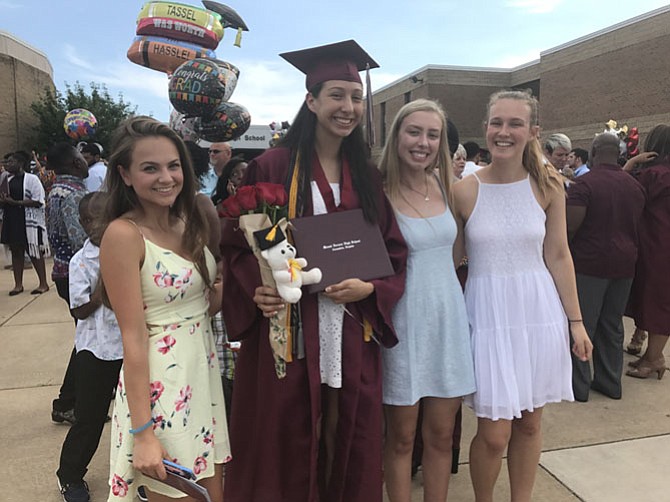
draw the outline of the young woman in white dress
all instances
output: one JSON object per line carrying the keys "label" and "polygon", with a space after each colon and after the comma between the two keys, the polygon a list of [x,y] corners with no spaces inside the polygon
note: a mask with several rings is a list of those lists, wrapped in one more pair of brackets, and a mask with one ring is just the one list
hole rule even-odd
{"label": "young woman in white dress", "polygon": [[470,471],[477,502],[491,502],[503,455],[507,448],[512,501],[530,501],[542,444],[541,419],[543,406],[547,403],[573,399],[571,384],[570,333],[573,340],[572,350],[582,361],[590,358],[592,347],[581,320],[573,266],[567,241],[564,192],[559,176],[544,162],[538,140],[537,102],[530,94],[519,91],[500,91],[489,100],[486,125],[486,142],[492,156],[492,163],[454,185],[455,215],[465,240],[456,243],[455,255],[466,253],[469,259],[469,273],[465,296],[471,330],[477,392],[466,400],[478,417],[478,428],[470,450]]}

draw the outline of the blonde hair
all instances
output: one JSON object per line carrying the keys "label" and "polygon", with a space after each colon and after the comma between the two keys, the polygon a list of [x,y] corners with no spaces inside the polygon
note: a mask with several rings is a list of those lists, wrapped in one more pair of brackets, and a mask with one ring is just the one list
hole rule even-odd
{"label": "blonde hair", "polygon": [[425,168],[428,174],[434,169],[438,169],[439,178],[445,190],[451,208],[451,188],[453,173],[450,154],[448,149],[447,128],[447,119],[444,111],[440,104],[432,100],[424,99],[417,99],[406,104],[398,111],[391,126],[390,135],[382,152],[379,168],[384,178],[387,194],[391,200],[396,200],[400,192],[400,160],[398,156],[398,137],[402,123],[410,114],[421,111],[438,114],[441,124],[439,147],[435,161]]}
{"label": "blonde hair", "polygon": [[467,160],[467,153],[463,145],[459,144],[456,150],[453,155],[452,160],[455,160],[457,156],[461,157],[465,160]]}
{"label": "blonde hair", "polygon": [[[537,137],[533,137],[527,143],[524,150],[522,160],[522,164],[524,168],[536,182],[543,196],[547,196],[547,194],[553,190],[563,190],[563,185],[560,175],[545,161],[540,143]],[[530,127],[539,126],[538,102],[529,91],[523,91],[503,90],[492,94],[487,105],[487,126],[491,108],[498,100],[507,99],[521,101],[528,106],[530,113]]]}

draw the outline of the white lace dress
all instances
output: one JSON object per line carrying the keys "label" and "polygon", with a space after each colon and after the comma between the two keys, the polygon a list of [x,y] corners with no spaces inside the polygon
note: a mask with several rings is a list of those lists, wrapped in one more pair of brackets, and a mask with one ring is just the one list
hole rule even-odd
{"label": "white lace dress", "polygon": [[[333,388],[342,388],[342,330],[345,305],[336,303],[323,294],[318,294],[319,335],[321,383]],[[324,214],[328,212],[322,195],[315,181],[311,181],[313,211],[314,215]],[[335,205],[339,206],[341,198],[340,193],[340,185],[336,183],[331,183]]]}
{"label": "white lace dress", "polygon": [[493,184],[479,183],[479,192],[475,207],[465,227],[465,236],[469,267],[465,296],[471,330],[477,391],[465,400],[478,416],[494,420],[520,418],[523,410],[531,411],[550,402],[573,400],[568,325],[554,282],[542,258],[546,215],[533,194],[530,179],[508,184]]}

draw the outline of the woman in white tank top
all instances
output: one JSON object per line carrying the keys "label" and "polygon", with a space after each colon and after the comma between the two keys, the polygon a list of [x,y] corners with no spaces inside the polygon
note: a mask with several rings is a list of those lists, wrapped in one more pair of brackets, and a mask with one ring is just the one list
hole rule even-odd
{"label": "woman in white tank top", "polygon": [[478,416],[478,431],[471,445],[470,468],[477,502],[491,501],[503,454],[507,448],[512,501],[530,501],[541,448],[541,413],[546,403],[573,399],[571,384],[570,333],[574,339],[572,351],[584,361],[590,357],[592,347],[581,320],[572,261],[567,241],[564,192],[559,177],[543,161],[538,139],[537,102],[530,94],[517,91],[502,91],[492,96],[487,107],[486,140],[493,159],[491,164],[454,185],[455,216],[465,238],[455,242],[455,258],[468,250],[469,274],[466,289],[466,304],[471,330],[477,392],[465,400]]}

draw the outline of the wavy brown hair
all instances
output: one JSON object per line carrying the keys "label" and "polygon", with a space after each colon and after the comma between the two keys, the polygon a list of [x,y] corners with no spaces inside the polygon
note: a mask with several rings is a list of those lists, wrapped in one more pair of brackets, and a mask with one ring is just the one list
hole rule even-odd
{"label": "wavy brown hair", "polygon": [[[524,168],[536,182],[541,192],[544,197],[553,190],[563,190],[563,184],[560,176],[545,159],[538,138],[534,137],[529,140],[526,145],[523,153],[522,162]],[[505,90],[501,90],[491,95],[487,107],[487,124],[491,108],[497,101],[504,99],[510,99],[524,102],[528,107],[530,111],[530,127],[539,126],[539,119],[538,102],[529,91]]]}
{"label": "wavy brown hair", "polygon": [[447,136],[447,117],[441,105],[435,101],[426,99],[417,99],[406,104],[398,111],[392,123],[389,137],[384,147],[379,164],[384,180],[387,193],[391,200],[396,200],[399,194],[400,178],[400,160],[398,156],[398,136],[403,122],[410,114],[421,111],[436,113],[441,121],[441,127],[439,147],[435,161],[425,168],[427,174],[437,168],[440,180],[446,192],[449,205],[451,208],[451,188],[453,176],[453,171]]}
{"label": "wavy brown hair", "polygon": [[119,170],[123,169],[127,171],[130,167],[135,145],[138,140],[149,137],[165,137],[174,144],[179,154],[183,175],[183,187],[170,209],[170,215],[185,221],[185,228],[181,241],[182,249],[190,256],[208,288],[212,286],[207,268],[205,250],[209,237],[209,227],[206,219],[196,204],[196,192],[198,185],[188,151],[182,139],[167,125],[147,116],[136,116],[128,119],[119,126],[113,135],[111,153],[108,161],[109,167],[107,171],[106,184],[109,194],[104,219],[106,224],[139,207],[140,203],[132,187],[128,186],[124,183]]}

